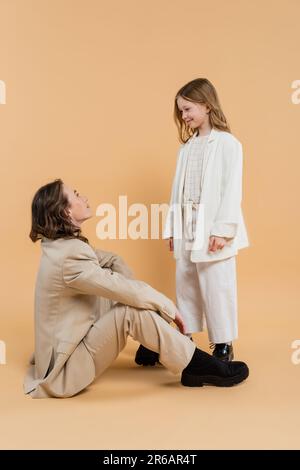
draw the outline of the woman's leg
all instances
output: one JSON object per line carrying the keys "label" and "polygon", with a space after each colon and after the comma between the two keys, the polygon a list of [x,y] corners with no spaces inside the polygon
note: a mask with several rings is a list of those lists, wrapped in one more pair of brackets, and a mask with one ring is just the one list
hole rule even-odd
{"label": "woman's leg", "polygon": [[162,364],[174,373],[179,373],[188,365],[195,351],[195,346],[191,341],[170,325],[156,312],[148,310],[143,310],[127,306],[120,304],[116,304],[113,308],[97,321],[94,324],[84,338],[83,341],[95,361],[96,376],[102,374],[112,363],[126,344],[127,337],[130,336],[134,339],[153,351],[158,352]]}

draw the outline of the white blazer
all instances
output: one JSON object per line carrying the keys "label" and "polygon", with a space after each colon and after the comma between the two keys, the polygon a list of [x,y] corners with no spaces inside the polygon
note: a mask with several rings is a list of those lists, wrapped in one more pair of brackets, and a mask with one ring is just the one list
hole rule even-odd
{"label": "white blazer", "polygon": [[[242,192],[242,166],[243,162],[242,145],[233,135],[228,132],[212,129],[209,136],[204,156],[203,166],[201,199],[197,214],[197,218],[194,241],[191,248],[191,261],[198,262],[221,260],[237,254],[239,249],[249,246],[249,242],[241,208]],[[182,246],[183,218],[183,189],[188,153],[191,143],[196,136],[196,132],[186,143],[181,145],[178,154],[176,171],[172,189],[170,205],[166,218],[163,239],[174,237],[174,255],[175,259],[180,257]],[[222,249],[212,253],[208,251],[210,235],[231,238]]]}

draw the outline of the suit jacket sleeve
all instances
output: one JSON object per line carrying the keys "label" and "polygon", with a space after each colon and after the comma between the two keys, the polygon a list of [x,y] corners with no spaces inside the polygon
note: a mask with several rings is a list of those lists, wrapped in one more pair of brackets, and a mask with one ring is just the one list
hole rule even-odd
{"label": "suit jacket sleeve", "polygon": [[123,275],[115,271],[101,267],[99,263],[96,255],[90,246],[78,240],[76,247],[74,243],[73,250],[65,258],[63,264],[63,277],[65,284],[79,293],[90,295],[95,295],[113,300],[120,303],[141,309],[146,309],[158,311],[165,320],[170,322],[175,318],[176,312],[176,308],[172,301],[163,294],[159,292],[144,282],[127,278]]}
{"label": "suit jacket sleeve", "polygon": [[176,206],[175,196],[176,188],[177,185],[179,180],[179,160],[181,153],[181,152],[183,145],[181,145],[178,151],[177,156],[176,166],[174,178],[172,184],[171,195],[170,200],[169,207],[166,218],[162,238],[164,239],[168,239],[172,237],[174,237],[174,213],[177,209],[178,211],[178,206]]}
{"label": "suit jacket sleeve", "polygon": [[215,236],[232,238],[236,236],[240,217],[242,194],[242,162],[243,158],[242,151],[242,147],[239,141],[235,140],[229,140],[224,142],[223,154],[222,183],[221,202],[213,225],[210,234]]}
{"label": "suit jacket sleeve", "polygon": [[99,262],[99,266],[103,268],[108,268],[115,272],[119,273],[130,279],[135,279],[132,271],[122,258],[118,255],[114,253],[105,251],[98,249],[93,248],[95,252]]}

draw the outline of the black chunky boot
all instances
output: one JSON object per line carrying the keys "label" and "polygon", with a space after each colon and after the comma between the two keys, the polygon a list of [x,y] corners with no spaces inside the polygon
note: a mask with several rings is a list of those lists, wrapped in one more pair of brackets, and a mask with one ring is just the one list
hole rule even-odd
{"label": "black chunky boot", "polygon": [[136,353],[135,357],[135,361],[138,365],[142,365],[146,366],[149,365],[153,366],[157,363],[159,363],[159,354],[155,352],[148,349],[142,345],[140,345]]}
{"label": "black chunky boot", "polygon": [[246,379],[249,374],[249,370],[247,366],[244,362],[237,361],[229,362],[225,362],[218,359],[197,348],[196,348],[193,356],[189,364],[182,372],[181,381],[182,385],[193,387],[200,387],[204,385],[213,385],[221,387],[229,387],[239,383]]}

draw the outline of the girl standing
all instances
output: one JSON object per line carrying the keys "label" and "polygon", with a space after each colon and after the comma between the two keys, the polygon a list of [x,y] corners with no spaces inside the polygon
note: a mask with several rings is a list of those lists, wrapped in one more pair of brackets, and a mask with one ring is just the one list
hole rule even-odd
{"label": "girl standing", "polygon": [[237,313],[236,259],[237,251],[249,245],[241,208],[242,190],[242,145],[230,132],[230,128],[222,111],[216,90],[209,80],[201,78],[187,83],[177,93],[175,99],[174,116],[182,145],[179,150],[176,172],[173,184],[170,206],[167,216],[163,238],[169,239],[169,246],[176,260],[176,292],[177,306],[184,319],[187,335],[191,337],[193,333],[202,331],[206,322],[214,356],[226,361],[233,360],[233,351],[232,342],[238,336]]}

